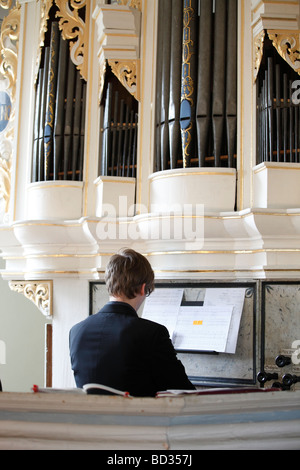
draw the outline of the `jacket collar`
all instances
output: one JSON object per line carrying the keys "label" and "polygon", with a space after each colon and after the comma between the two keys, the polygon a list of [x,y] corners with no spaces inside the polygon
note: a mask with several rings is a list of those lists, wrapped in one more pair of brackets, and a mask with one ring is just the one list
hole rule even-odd
{"label": "jacket collar", "polygon": [[126,314],[132,316],[138,316],[136,311],[135,310],[132,306],[125,302],[113,301],[109,301],[100,311],[100,313],[109,313]]}

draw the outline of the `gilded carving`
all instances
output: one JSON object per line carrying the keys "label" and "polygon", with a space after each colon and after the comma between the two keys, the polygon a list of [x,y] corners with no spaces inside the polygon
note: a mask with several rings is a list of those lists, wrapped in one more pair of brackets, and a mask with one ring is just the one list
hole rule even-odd
{"label": "gilded carving", "polygon": [[12,9],[7,17],[4,18],[1,29],[0,40],[0,72],[8,81],[8,88],[10,88],[12,101],[15,101],[16,80],[18,59],[17,57],[18,49],[18,44],[20,28],[20,5]]}
{"label": "gilded carving", "polygon": [[[11,173],[12,151],[12,143],[14,135],[14,129],[13,124],[15,116],[15,102],[17,74],[18,56],[18,48],[20,28],[20,5],[15,6],[17,7],[12,8],[8,15],[3,19],[0,36],[0,75],[1,89],[9,94],[11,102],[10,111],[7,115],[8,126],[5,129],[5,134],[1,136],[0,155],[0,198],[4,203],[4,210],[7,214],[9,205],[11,189]],[[9,2],[6,3],[8,8]]]}
{"label": "gilded carving", "polygon": [[190,125],[185,129],[181,129],[182,139],[183,162],[183,168],[187,168],[188,166],[188,162],[190,158],[190,155],[189,155],[187,150],[190,144],[192,137],[191,133],[192,131],[192,123],[190,123]]}
{"label": "gilded carving", "polygon": [[12,0],[0,0],[0,5],[3,9],[7,9],[11,8],[12,4]]}
{"label": "gilded carving", "polygon": [[139,96],[137,84],[137,69],[139,61],[137,60],[109,60],[108,62],[111,67],[112,71],[127,90],[138,100]]}
{"label": "gilded carving", "polygon": [[268,30],[268,35],[277,51],[284,60],[300,75],[300,35],[299,31],[272,31]]}
{"label": "gilded carving", "polygon": [[6,213],[8,211],[8,207],[9,203],[11,186],[11,160],[7,160],[3,158],[0,157],[0,196],[4,201],[5,206],[4,208]]}
{"label": "gilded carving", "polygon": [[120,5],[127,5],[131,8],[135,8],[139,10],[140,12],[142,9],[142,7],[141,0],[117,0],[117,3]]}
{"label": "gilded carving", "polygon": [[254,70],[253,74],[254,78],[254,81],[256,81],[259,70],[263,55],[263,47],[265,36],[265,31],[263,30],[255,37],[254,42]]}
{"label": "gilded carving", "polygon": [[[85,50],[88,51],[89,18],[90,0],[55,0],[58,10],[56,16],[60,18],[59,23],[60,30],[62,31],[62,37],[65,39],[70,40],[70,53],[72,61],[80,72],[82,77],[87,81],[88,59],[88,53],[85,53]],[[79,11],[85,7],[85,23],[79,13]]]}
{"label": "gilded carving", "polygon": [[47,24],[49,17],[49,11],[53,3],[53,0],[41,0],[40,11],[40,24],[39,39],[39,43],[36,64],[35,77],[35,81],[37,80],[38,72],[40,64],[42,48],[44,44],[45,34],[47,30]]}
{"label": "gilded carving", "polygon": [[191,38],[190,31],[190,23],[194,15],[194,11],[188,2],[184,7],[183,24],[184,28],[183,49],[183,65],[182,69],[183,73],[182,82],[182,95],[181,100],[188,100],[192,103],[192,96],[194,89],[194,85],[190,70],[190,64],[191,58],[194,52],[191,49],[193,45]]}
{"label": "gilded carving", "polygon": [[[190,0],[184,3],[183,22],[183,41],[182,64],[182,72],[181,95],[181,103],[186,100],[190,106],[194,105],[193,99],[194,91],[194,82],[192,77],[191,68],[192,57],[195,53],[193,49],[194,44],[191,35],[191,31],[190,27],[195,13]],[[187,128],[181,128],[182,140],[183,166],[185,169],[189,164],[190,159],[189,148],[191,142],[193,129],[193,124],[191,121]]]}
{"label": "gilded carving", "polygon": [[42,314],[48,317],[52,317],[52,281],[35,282],[31,281],[10,281],[9,284],[10,289],[13,291],[24,294],[24,296],[30,300],[38,307]]}
{"label": "gilded carving", "polygon": [[107,62],[106,60],[102,60],[99,64],[100,71],[100,75],[99,94],[99,102],[100,104],[103,94],[103,93],[105,82],[105,78],[107,66]]}

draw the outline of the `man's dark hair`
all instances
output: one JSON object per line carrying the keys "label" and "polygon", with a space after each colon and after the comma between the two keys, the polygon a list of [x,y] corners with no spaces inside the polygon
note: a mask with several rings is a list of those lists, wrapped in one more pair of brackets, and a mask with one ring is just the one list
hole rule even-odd
{"label": "man's dark hair", "polygon": [[109,295],[116,297],[124,294],[129,299],[133,299],[139,292],[142,285],[145,284],[145,292],[148,297],[154,289],[154,273],[148,260],[142,255],[131,249],[123,249],[117,254],[113,255],[110,259],[106,268],[105,276],[105,280]]}

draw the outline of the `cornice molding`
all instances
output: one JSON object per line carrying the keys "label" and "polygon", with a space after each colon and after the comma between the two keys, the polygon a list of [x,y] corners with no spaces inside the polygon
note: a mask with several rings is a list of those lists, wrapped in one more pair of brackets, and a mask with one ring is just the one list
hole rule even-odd
{"label": "cornice molding", "polygon": [[139,99],[140,70],[139,68],[140,50],[141,6],[140,2],[133,2],[128,1],[121,4],[107,5],[97,4],[92,16],[96,22],[98,32],[97,37],[99,47],[98,54],[100,73],[99,102],[102,96],[105,78],[106,63],[108,62],[111,67],[113,72],[117,77],[125,88],[137,99]]}
{"label": "cornice molding", "polygon": [[[210,213],[200,216],[194,215],[146,213],[137,216],[124,218],[112,217],[86,218],[71,222],[45,221],[26,221],[6,226],[0,226],[0,244],[6,265],[1,274],[4,279],[13,282],[15,289],[25,293],[25,285],[33,283],[28,291],[34,296],[39,292],[38,287],[51,280],[64,278],[73,279],[102,279],[109,257],[124,246],[132,247],[148,257],[158,279],[255,279],[274,278],[299,279],[300,253],[300,209],[287,210],[249,209],[241,212]],[[188,227],[203,226],[203,238],[193,240],[189,238],[172,239],[172,233],[186,223]],[[153,236],[162,232],[168,226],[172,231],[168,239]],[[48,314],[44,306],[44,315]]]}
{"label": "cornice molding", "polygon": [[274,46],[283,59],[298,73],[300,69],[300,53],[299,36],[300,32],[299,15],[299,2],[292,0],[283,1],[275,0],[271,2],[268,0],[252,0],[251,5],[251,18],[253,49],[253,79],[256,80],[261,62],[263,50],[263,44],[266,32],[272,41]]}

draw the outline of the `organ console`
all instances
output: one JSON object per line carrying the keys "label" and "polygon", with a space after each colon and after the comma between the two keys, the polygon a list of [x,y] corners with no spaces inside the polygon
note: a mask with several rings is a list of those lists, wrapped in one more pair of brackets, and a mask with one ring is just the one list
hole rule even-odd
{"label": "organ console", "polygon": [[[257,378],[258,382],[262,385],[271,380],[275,380],[276,381],[272,384],[272,388],[275,388],[283,390],[290,390],[291,386],[296,383],[300,382],[300,376],[289,374],[285,374],[282,378],[282,382],[277,381],[278,379],[278,373],[269,373],[264,371],[258,372]],[[292,362],[291,357],[282,355],[278,355],[275,359],[275,363],[277,367],[281,368],[290,365]]]}

